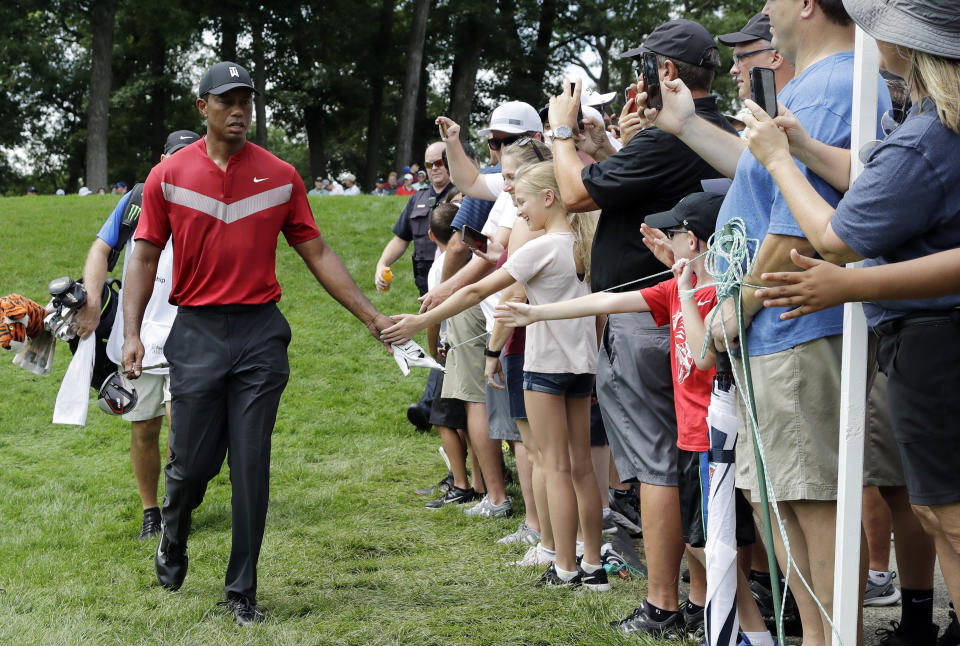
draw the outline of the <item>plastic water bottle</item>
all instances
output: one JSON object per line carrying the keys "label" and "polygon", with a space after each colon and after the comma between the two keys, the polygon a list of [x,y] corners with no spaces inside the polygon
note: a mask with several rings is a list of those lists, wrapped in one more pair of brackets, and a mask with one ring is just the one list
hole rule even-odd
{"label": "plastic water bottle", "polygon": [[386,285],[384,289],[377,290],[384,293],[389,292],[393,276],[392,272],[390,267],[388,265],[383,271],[381,276]]}

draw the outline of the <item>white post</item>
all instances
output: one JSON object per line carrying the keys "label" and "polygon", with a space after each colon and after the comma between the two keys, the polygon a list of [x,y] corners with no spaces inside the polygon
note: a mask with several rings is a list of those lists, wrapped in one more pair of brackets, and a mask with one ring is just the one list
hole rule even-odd
{"label": "white post", "polygon": [[[862,305],[858,303],[849,303],[844,306],[837,514],[835,555],[833,618],[836,628],[832,641],[833,646],[857,646],[857,613],[863,592],[859,584],[863,456],[866,395],[867,331]],[[876,138],[879,54],[874,40],[858,27],[856,31],[851,144],[851,183],[863,169],[858,153],[862,145]]]}

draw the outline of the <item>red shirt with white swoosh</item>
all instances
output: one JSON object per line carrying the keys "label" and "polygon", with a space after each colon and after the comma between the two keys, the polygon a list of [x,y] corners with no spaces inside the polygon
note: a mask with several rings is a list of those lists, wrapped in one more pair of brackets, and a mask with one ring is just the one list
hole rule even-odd
{"label": "red shirt with white swoosh", "polygon": [[144,187],[141,215],[135,236],[163,249],[168,238],[173,236],[174,264],[170,302],[175,305],[196,306],[239,304],[260,304],[280,300],[281,290],[275,273],[278,236],[282,232],[288,244],[295,245],[321,236],[308,202],[303,181],[292,166],[249,141],[229,159],[226,171],[222,171],[206,154],[205,139],[201,139],[161,162],[151,170]]}

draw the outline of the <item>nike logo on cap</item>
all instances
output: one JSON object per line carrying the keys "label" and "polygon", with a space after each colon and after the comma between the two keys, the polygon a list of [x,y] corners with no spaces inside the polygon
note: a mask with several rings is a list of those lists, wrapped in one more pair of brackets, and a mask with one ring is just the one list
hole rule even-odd
{"label": "nike logo on cap", "polygon": [[260,178],[254,177],[253,180],[254,183],[259,183],[263,181],[265,181],[270,178]]}
{"label": "nike logo on cap", "polygon": [[182,140],[186,139],[190,139],[193,137],[187,136],[180,136],[179,139]]}

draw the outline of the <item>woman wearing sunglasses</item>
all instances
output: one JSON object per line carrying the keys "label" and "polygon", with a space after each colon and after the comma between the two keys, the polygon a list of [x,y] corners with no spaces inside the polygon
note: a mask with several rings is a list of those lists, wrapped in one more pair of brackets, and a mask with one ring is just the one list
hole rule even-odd
{"label": "woman wearing sunglasses", "polygon": [[[886,264],[919,260],[960,246],[960,168],[955,155],[960,143],[960,7],[954,3],[913,0],[843,0],[853,21],[878,40],[882,67],[907,79],[913,105],[900,124],[895,118],[884,119],[885,139],[862,153],[867,165],[834,210],[812,189],[790,154],[836,186],[849,174],[849,153],[809,141],[795,120],[770,120],[754,103],[748,103],[753,116],[746,116],[751,151],[768,169],[809,241],[825,260],[839,264],[867,258],[866,264],[887,272]],[[960,601],[960,432],[956,422],[960,414],[960,402],[955,391],[960,379],[960,293],[924,298],[932,290],[919,284],[914,295],[873,290],[874,302],[864,303],[868,321],[879,338],[878,358],[881,368],[888,374],[890,410],[913,510],[934,539],[951,597]],[[908,643],[934,643],[925,637]],[[905,301],[883,299],[909,296]],[[928,280],[930,274],[916,274]]]}

